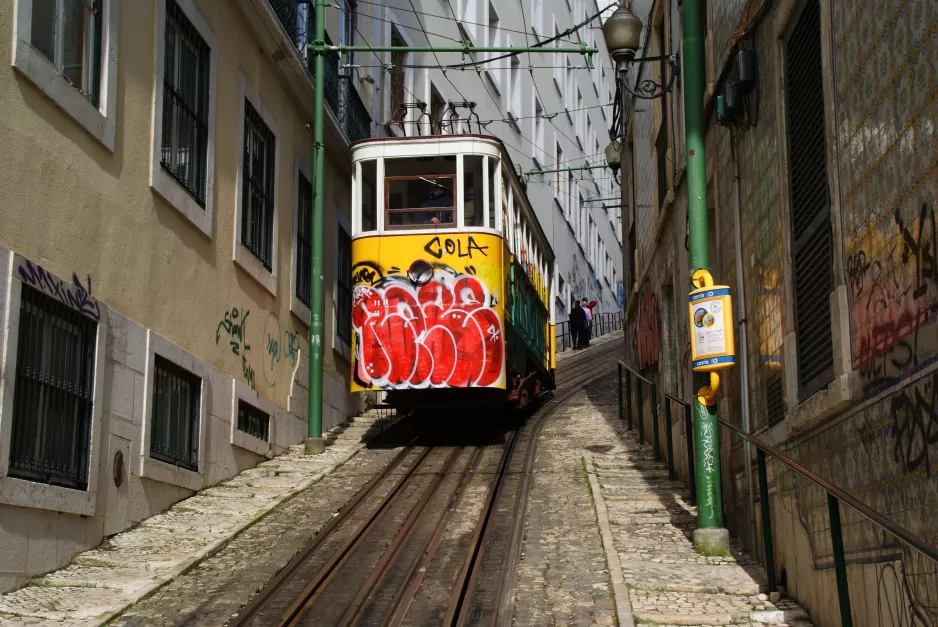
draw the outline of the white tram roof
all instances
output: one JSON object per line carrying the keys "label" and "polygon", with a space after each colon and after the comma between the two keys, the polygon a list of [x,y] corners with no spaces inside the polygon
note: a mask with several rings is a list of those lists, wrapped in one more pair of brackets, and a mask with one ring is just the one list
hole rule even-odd
{"label": "white tram roof", "polygon": [[459,134],[453,135],[375,138],[362,140],[351,145],[352,163],[380,158],[412,158],[442,156],[464,154],[485,155],[499,158],[504,166],[502,170],[508,172],[517,198],[519,191],[523,199],[521,205],[524,216],[533,227],[535,236],[543,247],[543,253],[548,262],[553,262],[554,258],[552,247],[535,213],[532,208],[510,157],[503,142],[495,136],[475,134]]}

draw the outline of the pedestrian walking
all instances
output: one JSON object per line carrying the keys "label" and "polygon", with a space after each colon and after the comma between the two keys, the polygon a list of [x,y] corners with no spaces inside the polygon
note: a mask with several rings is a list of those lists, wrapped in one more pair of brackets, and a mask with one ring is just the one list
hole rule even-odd
{"label": "pedestrian walking", "polygon": [[583,333],[582,342],[583,348],[588,347],[591,338],[593,322],[592,307],[596,303],[587,304],[584,298],[582,310],[583,309],[585,316],[584,332]]}
{"label": "pedestrian walking", "polygon": [[579,349],[584,348],[583,341],[587,323],[586,314],[579,301],[577,300],[571,313],[570,318],[570,325],[572,337],[572,341],[574,349]]}

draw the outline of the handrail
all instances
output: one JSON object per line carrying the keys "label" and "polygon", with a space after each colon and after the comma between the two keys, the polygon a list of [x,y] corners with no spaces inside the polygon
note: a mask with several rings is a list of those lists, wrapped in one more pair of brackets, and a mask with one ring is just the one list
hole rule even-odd
{"label": "handrail", "polygon": [[665,391],[664,396],[670,400],[679,404],[686,408],[691,406],[690,404],[666,392]]}
{"label": "handrail", "polygon": [[[762,520],[762,535],[768,591],[776,591],[774,546],[772,536],[772,521],[768,487],[766,455],[770,456],[821,488],[827,493],[832,552],[837,583],[841,620],[843,627],[852,627],[852,616],[840,511],[840,503],[844,503],[897,539],[927,558],[938,563],[938,549],[913,535],[910,531],[875,511],[849,494],[813,473],[771,446],[722,419],[718,419],[716,423],[756,447],[756,456]],[[654,454],[656,460],[660,459],[658,428],[658,389],[655,383],[621,360],[617,360],[619,405],[619,420],[627,419],[627,427],[630,432],[633,427],[633,410],[632,377],[636,379],[635,399],[637,407],[639,445],[644,444],[644,422],[643,383],[651,387],[650,401],[654,432]],[[684,408],[687,454],[687,474],[691,505],[696,505],[697,494],[695,465],[694,432],[691,404],[664,391],[665,422],[667,439],[667,460],[670,480],[675,479],[672,439],[671,402],[677,403]]]}
{"label": "handrail", "polygon": [[636,370],[621,360],[617,360],[617,363],[621,364],[623,368],[631,372],[635,376],[639,379],[650,385],[655,385],[655,383],[643,376]]}
{"label": "handrail", "polygon": [[905,528],[882,516],[860,501],[814,474],[771,446],[748,434],[722,419],[718,418],[718,423],[803,476],[816,484],[830,494],[859,512],[876,524],[886,529],[893,535],[913,547],[925,556],[938,562],[938,550],[916,538]]}

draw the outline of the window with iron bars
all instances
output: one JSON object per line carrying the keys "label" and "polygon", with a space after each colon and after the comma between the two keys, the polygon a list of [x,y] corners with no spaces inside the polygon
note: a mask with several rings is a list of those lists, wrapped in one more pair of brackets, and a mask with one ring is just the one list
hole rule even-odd
{"label": "window with iron bars", "polygon": [[208,137],[208,101],[210,73],[210,49],[174,0],[167,0],[166,14],[163,88],[164,94],[161,164],[193,197],[200,206],[205,207]]}
{"label": "window with iron bars", "polygon": [[244,106],[244,141],[241,222],[241,243],[260,259],[266,269],[272,270],[274,197],[275,191],[274,171],[275,167],[275,137],[250,102],[246,98]]}
{"label": "window with iron bars", "polygon": [[336,318],[336,335],[347,344],[351,343],[352,286],[351,279],[351,239],[348,233],[343,227],[339,226],[338,231],[338,244],[337,283],[335,312]]}
{"label": "window with iron bars", "polygon": [[12,432],[8,475],[13,477],[81,490],[87,489],[93,408],[94,366],[97,325],[94,321],[52,298],[24,284],[22,290],[13,401]]}
{"label": "window with iron bars", "polygon": [[198,471],[201,388],[201,378],[156,354],[154,365],[152,408],[151,420],[150,457],[188,470]]}
{"label": "window with iron bars", "polygon": [[310,274],[312,230],[311,223],[312,189],[311,183],[301,171],[298,175],[297,206],[297,215],[296,276],[295,289],[297,298],[308,307],[310,306]]}
{"label": "window with iron bars", "polygon": [[270,415],[240,399],[238,400],[238,406],[237,429],[253,437],[257,438],[266,442],[269,441],[269,431]]}
{"label": "window with iron bars", "polygon": [[64,78],[90,100],[95,106],[99,105],[102,68],[103,0],[32,0],[30,44],[47,58]]}

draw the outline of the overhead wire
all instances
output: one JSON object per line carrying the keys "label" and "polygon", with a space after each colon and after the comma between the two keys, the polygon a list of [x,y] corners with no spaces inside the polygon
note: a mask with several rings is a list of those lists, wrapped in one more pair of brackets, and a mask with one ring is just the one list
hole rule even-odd
{"label": "overhead wire", "polygon": [[[473,22],[465,20],[457,20],[464,24],[468,24],[476,26],[480,26],[513,33],[523,33],[524,31],[491,25],[479,22]],[[417,15],[449,21],[452,19],[446,16],[425,12],[420,12],[410,9],[398,7],[394,7],[394,9],[408,13],[413,13]],[[356,0],[360,4],[367,4],[384,7],[387,4],[380,2],[375,2],[367,0]],[[572,40],[566,40],[565,43],[575,44],[579,43]],[[462,40],[457,40],[461,42]]]}

